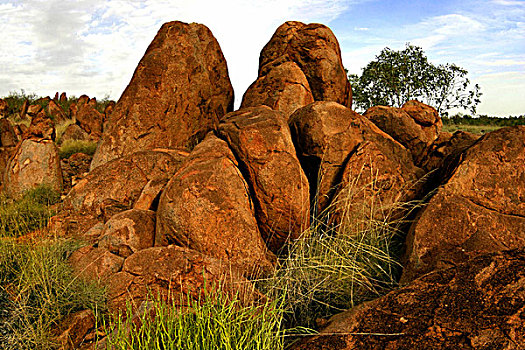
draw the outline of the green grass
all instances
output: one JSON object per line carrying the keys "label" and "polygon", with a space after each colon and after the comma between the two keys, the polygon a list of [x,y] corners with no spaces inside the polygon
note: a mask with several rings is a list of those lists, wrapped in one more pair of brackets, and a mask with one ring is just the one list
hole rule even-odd
{"label": "green grass", "polygon": [[0,195],[0,237],[16,237],[24,235],[38,229],[42,229],[46,226],[49,219],[54,213],[51,206],[60,200],[60,194],[47,185],[43,185],[26,192],[21,199],[15,201],[9,198],[4,195]]}
{"label": "green grass", "polygon": [[72,155],[76,153],[84,153],[91,156],[95,153],[97,147],[97,143],[92,141],[72,140],[67,140],[62,143],[59,149],[59,155],[61,159],[67,159]]}
{"label": "green grass", "polygon": [[104,309],[105,301],[104,291],[99,287],[76,278],[67,262],[67,258],[80,244],[69,240],[45,240],[37,243],[33,242],[20,243],[8,238],[0,238],[0,307],[7,315],[0,319],[0,344],[7,349],[53,349],[57,348],[52,331],[64,317],[74,312],[90,308],[95,309]]}
{"label": "green grass", "polygon": [[191,350],[235,350],[239,349],[248,350],[276,350],[283,349],[284,343],[281,325],[283,314],[279,298],[260,305],[243,305],[238,297],[229,297],[219,288],[211,288],[212,292],[203,291],[199,300],[187,299],[188,308],[180,310],[168,302],[157,299],[148,302],[153,311],[154,316],[147,312],[142,314],[138,323],[130,322],[132,314],[129,307],[126,317],[119,316],[113,323],[113,329],[107,330],[109,334],[105,348],[115,350],[141,349],[156,350],[180,349]]}
{"label": "green grass", "polygon": [[443,125],[442,131],[447,132],[453,133],[457,131],[464,131],[480,135],[500,129],[503,126],[493,125],[473,125],[455,124]]}

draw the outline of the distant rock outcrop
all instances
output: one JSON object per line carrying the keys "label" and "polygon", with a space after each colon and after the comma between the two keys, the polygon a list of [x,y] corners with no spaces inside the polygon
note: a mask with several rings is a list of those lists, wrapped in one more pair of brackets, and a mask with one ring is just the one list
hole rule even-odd
{"label": "distant rock outcrop", "polygon": [[156,148],[183,148],[190,150],[203,139],[207,132],[217,127],[220,118],[233,109],[233,91],[228,75],[227,65],[219,45],[209,29],[203,25],[194,23],[170,22],[163,25],[141,60],[128,86],[120,98],[106,124],[106,128],[92,162],[92,169],[112,159],[138,151]]}
{"label": "distant rock outcrop", "polygon": [[296,109],[314,101],[333,101],[348,107],[352,105],[352,94],[350,85],[342,63],[340,47],[336,38],[329,28],[320,24],[307,24],[291,21],[285,23],[279,27],[261,52],[259,66],[258,78],[245,93],[241,107],[253,107],[262,104],[283,112],[288,116]]}

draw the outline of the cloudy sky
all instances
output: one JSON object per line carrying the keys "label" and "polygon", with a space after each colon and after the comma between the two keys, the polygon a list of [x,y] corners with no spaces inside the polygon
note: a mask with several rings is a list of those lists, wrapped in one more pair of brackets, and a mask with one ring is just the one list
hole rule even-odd
{"label": "cloudy sky", "polygon": [[340,42],[345,67],[352,73],[357,73],[385,47],[402,50],[407,42],[421,46],[433,64],[454,63],[468,70],[471,80],[481,85],[483,94],[478,113],[502,116],[525,114],[525,0],[264,0],[58,0],[0,0],[0,97],[21,89],[41,95],[53,95],[57,91],[65,91],[70,95],[86,94],[100,98],[106,95],[117,100],[129,81],[137,64],[162,23],[174,20],[203,23],[211,29],[221,46],[227,61],[238,104],[245,90],[256,78],[259,52],[279,25],[288,20],[323,23],[331,28]]}

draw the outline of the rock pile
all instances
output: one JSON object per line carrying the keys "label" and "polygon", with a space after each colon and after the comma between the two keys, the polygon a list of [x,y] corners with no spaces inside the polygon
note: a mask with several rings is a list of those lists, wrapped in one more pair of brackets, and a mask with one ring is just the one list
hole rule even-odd
{"label": "rock pile", "polygon": [[[479,138],[467,133],[440,133],[442,122],[436,110],[417,101],[409,101],[400,108],[377,106],[360,115],[351,109],[351,90],[342,65],[340,49],[334,34],[324,25],[288,22],[279,27],[261,53],[258,78],[245,93],[240,110],[233,111],[233,92],[223,54],[211,32],[204,25],[171,22],[164,24],[146,51],[119,102],[100,113],[94,107],[97,101],[82,95],[69,111],[77,120],[64,134],[81,139],[101,139],[87,175],[73,186],[63,201],[60,213],[51,220],[50,228],[56,235],[79,237],[90,243],[72,254],[70,263],[83,277],[100,281],[108,286],[111,311],[120,311],[131,298],[138,306],[149,294],[197,297],[205,283],[222,283],[229,293],[240,292],[247,301],[260,298],[250,280],[270,274],[282,249],[308,229],[312,216],[328,213],[325,225],[335,225],[364,211],[370,220],[400,203],[430,197],[408,229],[402,281],[406,286],[383,297],[334,317],[319,335],[302,341],[295,349],[416,348],[516,349],[525,341],[523,315],[524,296],[525,196],[525,126],[501,129]],[[61,170],[53,140],[56,129],[44,110],[25,105],[22,112],[33,119],[19,142],[7,122],[0,123],[2,146],[15,149],[5,169],[4,188],[13,197],[37,183],[47,182],[58,189],[62,186]],[[62,165],[87,170],[87,160],[78,155]],[[57,94],[46,109],[60,116],[59,103],[67,98]],[[89,314],[79,314],[78,319],[93,320]],[[366,201],[376,199],[373,207]]]}

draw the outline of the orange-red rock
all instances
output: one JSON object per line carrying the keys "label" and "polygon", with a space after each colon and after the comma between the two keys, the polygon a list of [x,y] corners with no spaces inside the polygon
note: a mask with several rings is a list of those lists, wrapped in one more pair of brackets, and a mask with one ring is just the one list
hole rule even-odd
{"label": "orange-red rock", "polygon": [[0,147],[12,147],[17,145],[18,139],[12,124],[11,123],[8,119],[3,118],[1,119],[0,120]]}
{"label": "orange-red rock", "polygon": [[295,62],[291,61],[280,63],[276,63],[276,67],[272,67],[266,75],[261,76],[248,88],[243,97],[241,108],[253,107],[261,105],[266,105],[277,111],[283,112],[286,118],[299,108],[314,102],[314,99],[308,81],[305,75]]}
{"label": "orange-red rock", "polygon": [[290,118],[290,126],[296,143],[298,154],[312,187],[317,185],[317,190],[311,191],[313,201],[317,202],[316,211],[319,213],[326,209],[336,195],[345,188],[349,190],[353,186],[368,195],[370,190],[384,200],[385,204],[409,198],[417,196],[411,188],[422,174],[421,169],[415,167],[408,151],[366,118],[343,106],[334,102],[317,102],[297,110]]}
{"label": "orange-red rock", "polygon": [[125,261],[121,272],[112,275],[107,282],[108,290],[108,302],[111,311],[125,311],[127,301],[133,300],[133,305],[138,305],[150,295],[171,299],[176,304],[183,306],[187,304],[188,298],[197,299],[205,293],[207,287],[208,291],[220,284],[225,294],[232,296],[238,293],[240,300],[253,301],[257,294],[252,285],[234,268],[227,263],[215,258],[207,256],[191,249],[172,245],[163,247],[155,247],[142,250],[128,257]]}
{"label": "orange-red rock", "polygon": [[27,139],[19,143],[13,156],[8,162],[4,176],[4,189],[9,196],[15,198],[19,197],[26,191],[34,188],[40,185],[46,184],[60,193],[62,189],[63,184],[61,167],[57,149],[53,141],[49,140],[37,140]]}
{"label": "orange-red rock", "polygon": [[308,181],[297,158],[295,148],[292,141],[288,125],[282,113],[275,111],[265,106],[256,107],[243,109],[227,114],[219,126],[219,133],[227,141],[240,163],[253,194],[259,227],[268,246],[273,252],[277,252],[287,240],[297,238],[309,225],[309,186]]}
{"label": "orange-red rock", "polygon": [[[179,152],[171,150],[163,150],[159,149],[135,153],[112,161],[91,171],[88,175],[76,184],[65,198],[63,203],[61,216],[74,220],[70,229],[64,228],[60,231],[70,230],[70,234],[83,233],[98,221],[104,221],[105,217],[110,218],[116,212],[131,209],[150,180],[168,179],[176,172],[187,155],[183,152]],[[81,224],[83,220],[87,221],[85,225]],[[108,213],[108,208],[112,213]]]}
{"label": "orange-red rock", "polygon": [[337,39],[329,28],[321,24],[312,23],[308,25],[300,22],[289,21],[279,27],[261,52],[259,66],[259,77],[266,76],[275,67],[287,61],[295,62],[305,75],[315,101],[334,101],[350,108],[352,103],[351,88],[342,64],[341,51]]}
{"label": "orange-red rock", "polygon": [[8,104],[5,100],[0,98],[0,118],[4,118],[8,116]]}
{"label": "orange-red rock", "polygon": [[520,247],[525,247],[525,152],[525,125],[505,128],[486,134],[467,150],[463,153],[461,162],[453,172],[447,183],[439,188],[411,228],[407,241],[407,250],[402,280],[406,282],[431,270],[450,266],[463,261],[474,255],[484,252],[491,252]]}
{"label": "orange-red rock", "polygon": [[437,271],[419,278],[403,288],[394,291],[383,297],[361,305],[332,317],[325,328],[318,335],[311,337],[292,347],[293,350],[407,349],[470,349],[474,350],[497,349],[520,349],[525,342],[525,321],[523,317],[525,301],[525,253],[521,251],[509,251],[483,255],[449,269]]}
{"label": "orange-red rock", "polygon": [[117,157],[139,151],[158,147],[167,148],[183,148],[190,150],[211,130],[216,128],[220,118],[233,109],[233,91],[228,75],[227,65],[219,45],[209,29],[203,25],[194,23],[170,22],[162,26],[141,60],[130,83],[119,100],[106,124],[103,136],[93,160],[93,168]]}
{"label": "orange-red rock", "polygon": [[98,243],[99,247],[104,248],[117,255],[123,257],[127,257],[140,250],[153,247],[155,235],[155,211],[132,209],[117,214],[112,217],[105,223],[104,228]]}
{"label": "orange-red rock", "polygon": [[238,168],[237,162],[227,143],[210,134],[192,152],[176,174],[170,180],[161,196],[157,214],[156,245],[165,245],[173,243],[194,249],[202,253],[225,261],[241,269],[246,276],[269,272],[272,268],[274,256],[267,249],[259,231],[247,184]]}
{"label": "orange-red rock", "polygon": [[377,106],[369,108],[363,115],[368,118],[382,130],[391,136],[411,151],[412,156],[417,164],[421,163],[423,157],[428,147],[438,138],[442,123],[441,119],[435,109],[417,101],[411,100],[404,104],[402,108],[398,108],[382,106]]}

